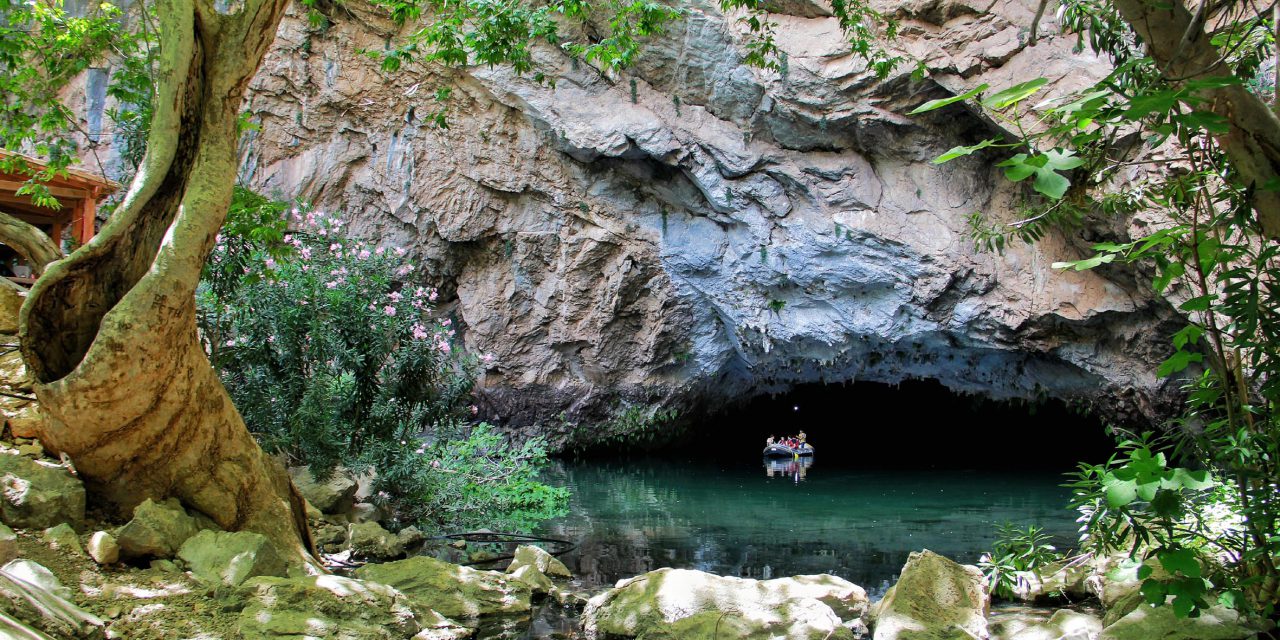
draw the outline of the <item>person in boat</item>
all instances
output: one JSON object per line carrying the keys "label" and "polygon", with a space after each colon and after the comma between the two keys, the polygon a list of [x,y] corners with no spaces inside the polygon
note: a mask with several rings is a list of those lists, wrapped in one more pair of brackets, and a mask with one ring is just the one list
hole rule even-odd
{"label": "person in boat", "polygon": [[775,442],[775,438],[772,434],[767,438],[766,445],[767,447],[772,446],[773,446]]}

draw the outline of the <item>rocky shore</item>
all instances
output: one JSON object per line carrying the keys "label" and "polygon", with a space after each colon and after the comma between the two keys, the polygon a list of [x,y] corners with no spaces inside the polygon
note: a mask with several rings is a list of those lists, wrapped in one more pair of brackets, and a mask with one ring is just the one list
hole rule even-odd
{"label": "rocky shore", "polygon": [[983,573],[926,550],[911,554],[896,583],[879,602],[871,602],[863,588],[830,574],[761,580],[727,577],[686,569],[661,568],[588,594],[563,563],[537,546],[519,546],[505,571],[475,569],[431,556],[467,561],[485,552],[464,544],[425,544],[424,536],[411,528],[392,535],[377,522],[377,508],[358,501],[359,482],[340,473],[319,483],[303,468],[293,474],[308,502],[312,528],[332,574],[313,575],[282,560],[262,535],[222,531],[202,514],[186,512],[176,501],[142,503],[128,522],[108,522],[86,507],[84,490],[70,465],[47,457],[34,441],[8,437],[0,446],[0,639],[190,639],[331,638],[357,640],[494,638],[673,639],[732,638],[922,640],[960,639],[1031,640],[1246,639],[1258,633],[1228,610],[1216,608],[1196,620],[1175,619],[1171,609],[1144,605],[1136,576],[1111,559],[1080,559],[1040,574],[1026,574],[1019,597],[1030,606],[994,610]]}

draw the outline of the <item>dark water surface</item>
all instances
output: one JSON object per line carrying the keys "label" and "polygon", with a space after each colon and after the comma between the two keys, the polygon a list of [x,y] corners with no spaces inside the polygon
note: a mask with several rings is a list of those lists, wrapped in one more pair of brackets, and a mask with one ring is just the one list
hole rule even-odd
{"label": "dark water surface", "polygon": [[572,489],[570,515],[542,524],[539,534],[569,539],[580,546],[562,558],[586,586],[605,585],[661,567],[693,568],[718,574],[765,579],[800,574],[831,573],[863,586],[875,598],[892,582],[911,551],[926,548],[968,564],[989,547],[998,523],[1039,524],[1068,546],[1075,535],[1074,513],[1065,508],[1069,495],[1059,471],[867,470],[818,458],[802,469],[788,460],[769,465],[757,458],[736,462],[641,459],[624,461],[562,463],[548,473],[550,482]]}

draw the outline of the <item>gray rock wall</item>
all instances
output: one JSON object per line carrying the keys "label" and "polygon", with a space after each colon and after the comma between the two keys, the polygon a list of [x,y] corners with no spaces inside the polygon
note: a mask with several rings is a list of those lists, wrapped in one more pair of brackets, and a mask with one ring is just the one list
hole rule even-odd
{"label": "gray rock wall", "polygon": [[[297,14],[288,17],[246,104],[261,127],[243,145],[244,178],[264,193],[309,199],[322,209],[346,211],[356,232],[405,248],[446,293],[470,351],[496,356],[481,380],[483,410],[516,425],[603,417],[629,401],[696,409],[804,382],[937,380],[957,391],[999,398],[1051,397],[1090,403],[1115,418],[1158,414],[1164,392],[1152,373],[1164,350],[1155,328],[1172,317],[1165,304],[1151,301],[1141,280],[1126,274],[1053,272],[1051,262],[1079,257],[1087,243],[1059,236],[996,254],[974,251],[965,217],[978,209],[1011,220],[1026,192],[1004,180],[982,155],[935,167],[932,157],[991,132],[990,118],[958,106],[920,118],[903,115],[921,102],[987,82],[998,87],[1046,74],[1060,87],[1080,86],[1106,69],[1096,58],[1070,53],[1074,37],[1055,36],[1051,18],[1034,48],[1023,45],[1033,7],[1013,2],[986,7],[944,1],[892,5],[904,27],[896,46],[925,62],[931,77],[915,82],[908,66],[883,82],[866,71],[821,3],[796,0],[780,4],[778,43],[788,55],[784,74],[742,65],[743,27],[707,1],[689,2],[687,17],[651,46],[633,72],[609,78],[550,49],[538,55],[554,86],[488,67],[454,71],[412,66],[388,75],[357,49],[379,50],[399,33],[376,13],[353,1],[335,9],[328,30],[309,29]],[[435,86],[455,85],[447,130],[429,125]]]}

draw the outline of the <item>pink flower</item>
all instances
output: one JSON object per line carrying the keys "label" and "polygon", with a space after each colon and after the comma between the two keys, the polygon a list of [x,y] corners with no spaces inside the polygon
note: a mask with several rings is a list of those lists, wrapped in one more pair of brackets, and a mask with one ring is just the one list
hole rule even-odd
{"label": "pink flower", "polygon": [[433,302],[437,300],[438,294],[437,290],[433,289],[432,289],[428,297],[429,301]]}
{"label": "pink flower", "polygon": [[358,260],[365,260],[370,258],[371,254],[368,250],[362,249],[357,255]]}
{"label": "pink flower", "polygon": [[388,294],[388,298],[393,302],[399,302],[403,297],[401,293],[397,291],[393,291]]}
{"label": "pink flower", "polygon": [[405,249],[399,247],[395,247],[394,251],[397,256],[401,257],[405,256],[407,252]]}
{"label": "pink flower", "polygon": [[339,282],[335,281],[328,281],[330,282],[326,282],[326,287],[329,289],[333,289],[337,287]]}
{"label": "pink flower", "polygon": [[491,363],[495,361],[495,357],[491,354],[483,354],[481,357],[482,362],[487,364]]}
{"label": "pink flower", "polygon": [[385,248],[380,246],[375,249],[375,254],[380,256],[384,254],[385,252]]}
{"label": "pink flower", "polygon": [[412,335],[415,340],[422,340],[428,337],[429,335],[424,326],[419,323],[415,323],[412,328]]}
{"label": "pink flower", "polygon": [[231,339],[226,341],[225,346],[229,347],[233,347],[237,344],[236,343],[235,339]]}
{"label": "pink flower", "polygon": [[472,415],[477,415],[478,413],[478,408],[476,405],[472,405],[471,404],[470,409]]}
{"label": "pink flower", "polygon": [[303,260],[309,260],[312,256],[312,251],[310,247],[302,247],[300,250],[300,255]]}
{"label": "pink flower", "polygon": [[437,469],[441,467],[439,460],[433,460],[431,463],[431,467]]}
{"label": "pink flower", "polygon": [[404,276],[413,271],[415,267],[411,264],[407,264],[397,269],[396,274],[398,276]]}
{"label": "pink flower", "polygon": [[441,321],[441,325],[447,327],[451,325],[451,319],[447,318],[446,318]]}
{"label": "pink flower", "polygon": [[442,353],[446,354],[450,353],[451,349],[450,344],[446,341],[442,340],[438,342],[437,347]]}
{"label": "pink flower", "polygon": [[383,312],[388,316],[395,316],[397,312],[396,307],[388,305],[383,308]]}
{"label": "pink flower", "polygon": [[273,258],[268,257],[264,263],[267,269],[273,269],[276,267],[276,263]]}
{"label": "pink flower", "polygon": [[342,248],[341,244],[337,243],[332,243],[329,247],[329,252],[336,252],[341,250]]}

